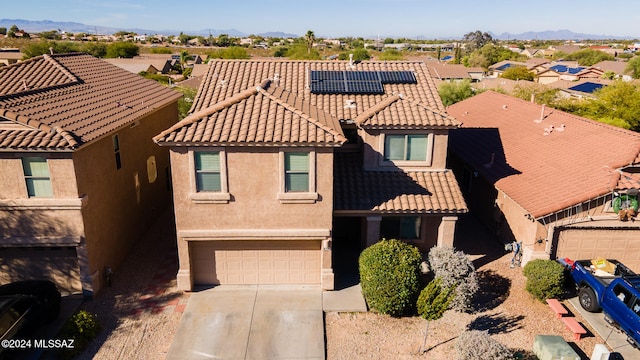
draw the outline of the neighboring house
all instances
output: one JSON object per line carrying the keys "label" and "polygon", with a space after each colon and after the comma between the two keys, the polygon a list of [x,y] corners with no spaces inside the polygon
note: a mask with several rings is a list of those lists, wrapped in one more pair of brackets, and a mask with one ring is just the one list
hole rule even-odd
{"label": "neighboring house", "polygon": [[558,46],[551,46],[550,49],[555,51],[556,53],[559,52],[569,55],[581,50],[582,49],[580,46],[576,45],[560,45]]}
{"label": "neighboring house", "polygon": [[533,87],[538,88],[542,88],[542,86],[536,82],[523,80],[514,80],[503,78],[486,78],[481,81],[473,84],[472,83],[472,87],[478,90],[492,90],[503,93],[510,94],[518,87],[522,87],[529,88]]}
{"label": "neighboring house", "polygon": [[5,65],[9,65],[21,61],[24,56],[24,54],[20,52],[20,50],[16,48],[14,49],[6,49],[2,48],[1,50],[0,48],[0,65],[4,64]]}
{"label": "neighboring house", "polygon": [[403,239],[425,251],[436,245],[452,245],[457,216],[468,211],[453,174],[446,166],[448,132],[460,124],[446,114],[428,69],[422,62],[371,62],[266,60],[236,61],[215,60],[211,62],[188,117],[153,138],[158,144],[171,150],[172,178],[179,258],[178,288],[189,291],[196,285],[227,284],[313,284],[331,291],[335,285],[333,261],[347,256],[351,267],[357,267],[357,256],[361,249],[384,238]]}
{"label": "neighboring house", "polygon": [[520,53],[523,55],[525,55],[530,58],[537,57],[542,58],[540,57],[545,57],[545,51],[544,49],[532,48],[526,48]]}
{"label": "neighboring house", "polygon": [[488,77],[496,78],[501,76],[504,71],[512,67],[527,66],[527,64],[523,62],[519,62],[507,60],[504,60],[492,65],[488,69]]}
{"label": "neighboring house", "polygon": [[592,76],[596,76],[599,74],[601,78],[606,72],[610,72],[614,73],[616,78],[620,78],[624,81],[632,81],[633,77],[629,73],[627,70],[628,62],[618,61],[605,60],[595,64],[587,69],[580,73],[581,77]]}
{"label": "neighboring house", "polygon": [[[138,74],[144,72],[151,74],[155,74],[162,73],[162,69],[166,66],[164,61],[154,61],[156,64],[156,66],[153,65],[151,61],[142,59],[118,58],[108,58],[103,61],[105,61],[120,68],[130,72],[134,74]],[[157,65],[160,69],[156,68]]]}
{"label": "neighboring house", "polygon": [[0,69],[0,282],[38,278],[50,279],[56,282],[60,290],[71,293],[81,291],[89,297],[105,286],[108,269],[114,272],[116,281],[126,281],[116,274],[130,247],[168,205],[171,197],[168,187],[168,150],[156,147],[150,137],[177,121],[177,102],[181,94],[86,54],[62,54],[40,56]]}
{"label": "neighboring house", "polygon": [[640,271],[640,258],[636,249],[640,249],[640,222],[621,221],[616,213],[616,202],[620,206],[620,198],[636,198],[640,184],[638,176],[640,160],[640,134],[611,126],[490,91],[488,91],[448,107],[448,111],[465,125],[450,134],[450,165],[458,177],[470,210],[505,244],[514,241],[523,242],[525,263],[534,258],[554,258],[590,259],[601,257],[618,259],[636,271]]}
{"label": "neighboring house", "polygon": [[578,98],[576,99],[590,98],[594,98],[594,92],[599,89],[612,83],[614,81],[598,78],[589,78],[587,79],[582,79],[578,81],[569,81],[561,80],[549,85],[550,87],[559,89],[558,96],[566,98]]}
{"label": "neighboring house", "polygon": [[482,80],[484,77],[485,72],[483,68],[479,67],[466,67],[461,64],[451,64],[432,61],[427,61],[426,64],[433,78],[438,81],[459,81],[468,80],[475,82]]}

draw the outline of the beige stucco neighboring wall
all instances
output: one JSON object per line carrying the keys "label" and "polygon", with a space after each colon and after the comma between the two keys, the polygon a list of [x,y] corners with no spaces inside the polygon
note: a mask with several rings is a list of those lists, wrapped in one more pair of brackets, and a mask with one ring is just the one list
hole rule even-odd
{"label": "beige stucco neighboring wall", "polygon": [[[280,151],[297,150],[289,148],[241,148],[173,147],[171,151],[172,178],[180,267],[177,284],[181,289],[190,290],[193,285],[193,276],[188,241],[240,241],[249,239],[262,241],[279,240],[297,240],[322,241],[322,257],[323,287],[333,286],[330,243],[331,236],[333,201],[333,148],[303,148],[315,154],[315,168],[311,170],[315,175],[315,193],[299,203],[292,203],[279,197],[282,192],[282,167]],[[223,163],[227,167],[222,171],[226,176],[226,188],[228,195],[215,197],[209,202],[202,202],[200,197],[195,196],[195,183],[193,163],[193,151],[222,151]]]}
{"label": "beige stucco neighboring wall", "polygon": [[[153,136],[175,123],[178,119],[176,102],[141,119],[133,125],[119,129],[81,149],[74,153],[74,162],[77,174],[78,192],[84,199],[83,215],[86,243],[86,267],[83,271],[83,284],[86,292],[97,293],[106,283],[105,271],[109,266],[115,274],[134,242],[138,240],[158,216],[168,207],[171,198],[167,176],[169,164],[168,150],[157,146],[152,140]],[[113,142],[113,134],[118,134],[122,167],[116,170]]]}
{"label": "beige stucco neighboring wall", "polygon": [[[399,169],[406,171],[432,169],[445,169],[446,167],[448,140],[448,130],[443,129],[441,130],[388,130],[383,132],[376,130],[359,130],[359,133],[363,140],[364,144],[364,166],[365,170],[382,170],[386,169],[390,170]],[[384,146],[384,134],[428,134],[427,162],[408,162],[392,164],[388,162],[383,162]]]}

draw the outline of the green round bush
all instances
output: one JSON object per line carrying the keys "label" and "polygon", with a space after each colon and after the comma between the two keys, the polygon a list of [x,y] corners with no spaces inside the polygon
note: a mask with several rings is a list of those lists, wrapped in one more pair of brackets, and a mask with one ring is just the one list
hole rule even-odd
{"label": "green round bush", "polygon": [[60,339],[75,339],[74,348],[70,349],[62,349],[59,354],[60,359],[71,359],[80,354],[97,335],[100,331],[101,327],[95,315],[84,310],[80,310],[67,320],[60,333]]}
{"label": "green round bush", "polygon": [[420,288],[419,280],[421,256],[417,248],[401,241],[393,240],[383,240],[363,250],[359,258],[359,267],[362,292],[370,308],[378,312],[394,316],[398,316],[409,313],[415,305]]}
{"label": "green round bush", "polygon": [[563,286],[565,279],[565,274],[564,267],[556,261],[552,260],[535,259],[527,263],[522,270],[527,279],[526,284],[526,290],[536,298],[542,301],[551,298],[557,297],[563,293]]}

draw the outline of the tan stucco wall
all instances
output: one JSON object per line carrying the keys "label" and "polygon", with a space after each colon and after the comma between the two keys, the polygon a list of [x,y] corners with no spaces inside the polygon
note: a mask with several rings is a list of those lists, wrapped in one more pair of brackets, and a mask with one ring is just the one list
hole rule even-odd
{"label": "tan stucco wall", "polygon": [[[406,171],[430,169],[446,169],[448,141],[448,130],[433,130],[421,131],[413,130],[409,131],[405,130],[390,130],[384,132],[388,134],[430,134],[429,143],[430,149],[428,153],[430,152],[431,156],[427,165],[411,166],[404,166],[402,165],[396,166]],[[384,140],[381,132],[372,130],[359,130],[358,132],[362,138],[364,143],[364,165],[365,169],[378,169],[385,168],[380,166],[384,152]]]}
{"label": "tan stucco wall", "polygon": [[[279,240],[310,240],[322,245],[322,276],[322,285],[326,288],[333,288],[333,274],[331,268],[331,252],[330,248],[333,202],[333,149],[315,148],[315,174],[317,201],[308,203],[282,203],[278,198],[278,194],[281,190],[281,167],[279,151],[288,149],[270,148],[191,148],[179,148],[171,149],[172,178],[180,267],[178,278],[178,287],[189,291],[193,284],[192,268],[189,243],[194,237],[188,238],[185,233],[201,231],[203,235],[197,240],[241,240],[249,238],[262,241]],[[215,203],[196,203],[190,195],[195,190],[191,151],[224,150],[229,198],[229,202]]]}
{"label": "tan stucco wall", "polygon": [[[166,172],[169,166],[168,149],[159,147],[152,141],[152,137],[174,124],[178,117],[176,103],[142,118],[137,126],[122,128],[74,153],[74,163],[77,170],[78,194],[86,198],[83,210],[86,242],[86,271],[91,278],[84,279],[96,294],[105,283],[105,269],[110,266],[117,278],[118,268],[124,259],[133,243],[138,240],[158,216],[168,207],[171,197],[167,184]],[[119,137],[122,166],[118,171],[116,167],[112,136],[116,132]],[[147,172],[147,161],[150,156],[155,156],[157,179],[150,184]],[[139,183],[139,200],[137,192],[135,178],[137,172]]]}
{"label": "tan stucco wall", "polygon": [[247,150],[226,148],[226,156],[228,179],[228,189],[231,196],[229,203],[223,204],[196,204],[190,199],[192,170],[189,165],[189,154],[186,148],[174,148],[171,153],[176,223],[178,230],[217,229],[330,229],[332,221],[333,181],[333,150],[316,149],[316,183],[319,200],[311,204],[283,204],[276,198],[280,188],[278,149],[268,148]]}

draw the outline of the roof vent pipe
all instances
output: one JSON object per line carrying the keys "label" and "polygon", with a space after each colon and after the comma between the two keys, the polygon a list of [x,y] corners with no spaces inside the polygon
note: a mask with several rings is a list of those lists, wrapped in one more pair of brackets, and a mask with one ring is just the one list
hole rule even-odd
{"label": "roof vent pipe", "polygon": [[54,55],[54,51],[53,47],[50,47],[49,50],[51,55]]}

